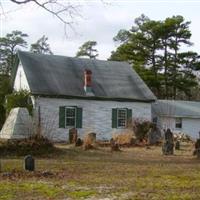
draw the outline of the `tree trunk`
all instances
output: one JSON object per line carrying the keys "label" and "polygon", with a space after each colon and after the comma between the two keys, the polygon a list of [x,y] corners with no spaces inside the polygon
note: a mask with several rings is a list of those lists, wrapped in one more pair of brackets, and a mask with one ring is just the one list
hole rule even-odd
{"label": "tree trunk", "polygon": [[168,68],[167,53],[167,48],[166,39],[164,42],[164,73],[165,87],[165,98],[168,99],[169,98],[168,93],[168,74],[167,76]]}
{"label": "tree trunk", "polygon": [[156,83],[156,87],[155,88],[156,92],[156,96],[159,97],[160,96],[160,92],[158,82],[158,73],[157,75],[158,72],[157,71],[155,57],[155,42],[153,46],[152,57],[152,68],[154,75],[154,76]]}

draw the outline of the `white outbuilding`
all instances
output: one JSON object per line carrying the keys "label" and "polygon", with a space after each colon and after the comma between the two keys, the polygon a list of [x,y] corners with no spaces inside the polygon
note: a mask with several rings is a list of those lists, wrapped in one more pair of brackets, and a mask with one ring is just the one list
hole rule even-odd
{"label": "white outbuilding", "polygon": [[200,137],[199,132],[200,134],[200,102],[191,101],[169,100],[159,100],[152,104],[152,117],[154,122],[156,122],[158,127],[162,129],[165,129],[170,128],[173,132],[178,133],[184,133],[188,135],[192,138],[195,139]]}

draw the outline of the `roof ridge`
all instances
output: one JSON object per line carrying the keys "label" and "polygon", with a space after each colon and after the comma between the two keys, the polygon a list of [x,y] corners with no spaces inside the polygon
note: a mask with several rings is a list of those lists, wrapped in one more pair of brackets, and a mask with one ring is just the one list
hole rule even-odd
{"label": "roof ridge", "polygon": [[18,54],[24,53],[27,54],[42,56],[51,56],[51,57],[53,56],[58,57],[62,57],[71,59],[84,60],[90,60],[91,62],[93,61],[108,62],[124,63],[128,64],[126,65],[130,65],[128,62],[124,61],[119,61],[109,60],[97,59],[93,59],[80,57],[76,57],[63,55],[51,54],[52,55],[48,54],[40,54],[28,51],[24,51],[18,50]]}

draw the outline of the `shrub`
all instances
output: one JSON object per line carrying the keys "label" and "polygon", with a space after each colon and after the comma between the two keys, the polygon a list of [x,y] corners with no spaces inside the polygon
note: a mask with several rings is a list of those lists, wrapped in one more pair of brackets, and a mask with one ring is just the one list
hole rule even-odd
{"label": "shrub", "polygon": [[134,144],[135,142],[135,137],[133,131],[132,133],[130,132],[126,132],[124,133],[118,134],[114,134],[113,137],[114,141],[121,146],[130,146]]}
{"label": "shrub", "polygon": [[27,91],[23,90],[22,90],[18,92],[14,92],[6,97],[6,103],[5,105],[6,109],[6,113],[8,114],[12,108],[19,107],[26,107],[28,110],[30,115],[31,113],[32,115],[33,106],[28,101],[30,97],[29,93]]}
{"label": "shrub", "polygon": [[0,74],[0,129],[1,129],[4,123],[6,118],[6,114],[4,106],[5,101],[5,97],[6,95],[11,93],[12,91],[11,85],[10,82],[10,77],[7,75]]}
{"label": "shrub", "polygon": [[0,103],[0,131],[5,121],[6,115],[5,109]]}
{"label": "shrub", "polygon": [[35,135],[25,139],[20,139],[13,140],[15,139],[5,141],[1,141],[0,146],[0,154],[3,155],[9,155],[7,154],[22,156],[29,154],[34,155],[39,155],[48,154],[54,151],[55,149],[52,142],[46,138],[40,135]]}
{"label": "shrub", "polygon": [[147,139],[147,134],[149,130],[153,125],[153,123],[149,121],[141,119],[136,119],[134,120],[133,121],[133,125],[132,125],[134,133],[135,133],[136,138],[140,141],[145,140],[143,139]]}
{"label": "shrub", "polygon": [[75,143],[75,146],[78,147],[83,145],[83,142],[79,137]]}

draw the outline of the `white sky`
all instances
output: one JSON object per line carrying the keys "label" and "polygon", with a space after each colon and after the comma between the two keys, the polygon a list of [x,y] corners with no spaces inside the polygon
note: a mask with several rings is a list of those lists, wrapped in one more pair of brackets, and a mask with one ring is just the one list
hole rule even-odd
{"label": "white sky", "polygon": [[91,0],[85,1],[81,0],[75,2],[81,3],[80,14],[84,17],[80,18],[76,18],[76,23],[74,26],[76,33],[67,28],[68,38],[65,37],[63,25],[60,21],[39,7],[32,4],[27,4],[24,6],[19,6],[9,1],[11,0],[0,0],[4,12],[4,14],[0,8],[0,33],[1,37],[13,30],[19,30],[29,35],[28,42],[30,44],[38,40],[42,35],[46,35],[49,39],[48,41],[54,54],[70,56],[75,56],[79,46],[80,46],[85,42],[89,40],[94,40],[98,42],[97,48],[99,52],[99,59],[107,59],[110,55],[111,51],[115,49],[116,45],[112,39],[120,29],[130,29],[134,22],[135,18],[140,16],[142,13],[146,15],[151,19],[159,20],[163,20],[167,17],[171,17],[174,15],[182,15],[186,21],[191,21],[190,29],[192,33],[191,41],[195,44],[190,50],[196,51],[200,54],[200,44],[199,40],[200,32],[200,0],[190,0],[186,1],[180,0],[121,0],[109,1],[109,3],[105,0]]}

